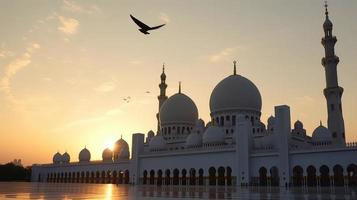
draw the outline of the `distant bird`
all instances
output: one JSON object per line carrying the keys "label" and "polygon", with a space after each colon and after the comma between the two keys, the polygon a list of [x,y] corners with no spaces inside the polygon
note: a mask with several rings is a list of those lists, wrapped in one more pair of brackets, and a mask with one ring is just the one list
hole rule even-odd
{"label": "distant bird", "polygon": [[146,91],[147,94],[151,93],[149,92],[151,91]]}
{"label": "distant bird", "polygon": [[145,24],[139,20],[134,17],[135,16],[130,15],[131,19],[141,28],[139,29],[137,29],[141,32],[145,34],[151,34],[148,31],[152,30],[157,29],[165,25],[166,24],[158,25],[160,26],[151,27]]}

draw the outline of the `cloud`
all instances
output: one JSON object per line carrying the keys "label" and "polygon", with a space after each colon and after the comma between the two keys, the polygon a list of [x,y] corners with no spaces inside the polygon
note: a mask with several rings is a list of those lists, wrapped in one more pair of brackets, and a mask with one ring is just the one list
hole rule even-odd
{"label": "cloud", "polygon": [[58,17],[60,24],[58,27],[58,30],[66,34],[67,35],[71,35],[76,34],[78,29],[79,23],[79,21],[73,18],[69,18],[62,16],[58,16]]}
{"label": "cloud", "polygon": [[63,0],[63,4],[62,8],[63,10],[75,13],[92,14],[100,12],[100,11],[99,7],[95,5],[91,5],[86,7],[84,7],[73,1],[67,0]]}
{"label": "cloud", "polygon": [[14,53],[11,51],[3,49],[1,49],[0,52],[0,59],[3,59],[14,56]]}
{"label": "cloud", "polygon": [[115,82],[111,81],[107,81],[109,82],[105,82],[94,88],[95,91],[98,92],[103,92],[101,93],[109,92],[115,90],[116,86]]}
{"label": "cloud", "polygon": [[219,52],[210,56],[209,57],[209,61],[212,62],[218,62],[223,60],[227,60],[236,50],[236,48],[232,47],[228,48],[226,48]]}
{"label": "cloud", "polygon": [[165,23],[169,23],[171,21],[169,17],[166,13],[160,13],[159,18],[161,20],[165,22]]}
{"label": "cloud", "polygon": [[21,56],[17,57],[9,63],[9,64],[5,66],[4,70],[4,74],[0,79],[0,89],[6,96],[9,101],[13,103],[18,103],[11,91],[11,79],[15,76],[17,72],[29,65],[31,62],[31,57],[35,50],[40,48],[40,45],[37,43],[31,43],[26,49],[26,50]]}
{"label": "cloud", "polygon": [[142,63],[142,61],[138,60],[133,60],[128,63],[135,65],[138,65]]}

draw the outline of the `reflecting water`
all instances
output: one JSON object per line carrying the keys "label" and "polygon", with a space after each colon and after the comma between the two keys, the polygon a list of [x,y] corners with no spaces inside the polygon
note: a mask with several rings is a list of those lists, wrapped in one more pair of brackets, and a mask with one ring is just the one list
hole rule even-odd
{"label": "reflecting water", "polygon": [[246,188],[234,187],[217,187],[189,186],[185,187],[181,186],[163,186],[159,187],[153,186],[111,185],[113,184],[79,184],[73,183],[69,184],[59,183],[12,183],[2,182],[0,185],[0,199],[165,199],[170,198],[175,199],[191,199],[195,198],[212,199],[283,199],[309,199],[313,200],[318,199],[357,199],[357,188],[307,188],[309,189],[293,188],[287,190],[284,188],[277,188],[255,187]]}

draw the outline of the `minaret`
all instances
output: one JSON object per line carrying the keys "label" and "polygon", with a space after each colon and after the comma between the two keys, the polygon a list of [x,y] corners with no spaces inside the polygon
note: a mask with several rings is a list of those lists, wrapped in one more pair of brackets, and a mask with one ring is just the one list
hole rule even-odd
{"label": "minaret", "polygon": [[338,85],[337,70],[337,65],[339,62],[339,58],[335,54],[334,46],[337,41],[336,37],[332,35],[333,25],[329,18],[328,11],[327,7],[329,6],[325,2],[325,12],[326,18],[323,27],[325,35],[321,42],[325,49],[325,57],[322,58],[322,64],[325,70],[326,83],[326,87],[324,90],[324,95],[326,99],[327,103],[328,117],[328,129],[331,131],[334,143],[340,145],[345,145],[345,132],[343,116],[342,111],[342,104],[341,100],[343,92],[343,88]]}
{"label": "minaret", "polygon": [[158,134],[160,130],[160,126],[159,115],[160,109],[163,104],[167,99],[166,92],[167,84],[165,83],[166,79],[165,68],[165,64],[163,64],[162,73],[160,77],[161,79],[161,83],[159,85],[160,91],[160,95],[158,96],[159,106],[159,110],[156,116],[157,118],[157,132]]}

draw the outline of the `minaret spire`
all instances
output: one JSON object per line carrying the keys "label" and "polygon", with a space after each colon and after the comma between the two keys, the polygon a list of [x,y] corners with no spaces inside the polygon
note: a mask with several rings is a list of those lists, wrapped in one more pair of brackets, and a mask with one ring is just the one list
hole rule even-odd
{"label": "minaret spire", "polygon": [[329,18],[329,15],[327,2],[325,2],[325,22],[323,23],[324,35],[321,42],[324,47],[325,51],[325,56],[323,57],[321,62],[324,68],[325,72],[326,83],[326,87],[323,92],[326,99],[327,104],[328,118],[327,122],[328,128],[331,131],[333,140],[336,145],[345,146],[345,132],[344,121],[342,111],[342,102],[341,100],[343,92],[343,88],[339,86],[338,81],[337,66],[339,62],[339,57],[335,55],[335,46],[337,39],[332,33],[333,25]]}
{"label": "minaret spire", "polygon": [[157,134],[160,130],[159,114],[160,110],[160,109],[163,104],[167,99],[168,97],[166,95],[166,90],[167,86],[166,81],[165,67],[165,63],[163,63],[162,68],[162,72],[160,78],[161,79],[161,83],[159,85],[160,91],[160,95],[158,96],[159,106],[159,111],[156,116],[157,118],[157,123],[158,121],[157,128]]}

